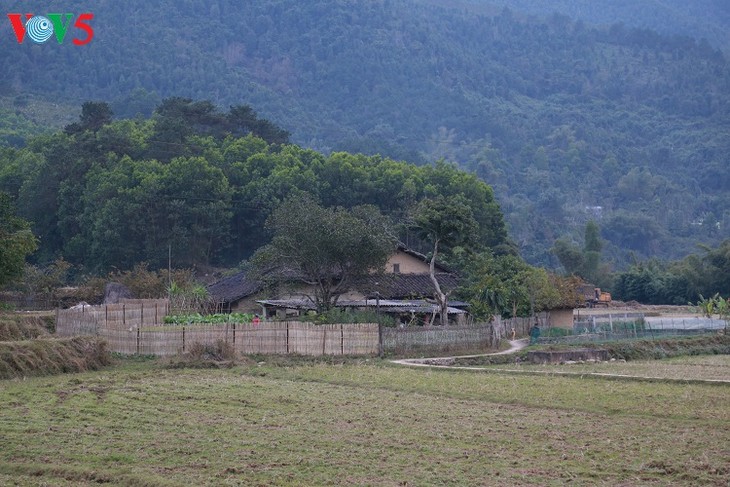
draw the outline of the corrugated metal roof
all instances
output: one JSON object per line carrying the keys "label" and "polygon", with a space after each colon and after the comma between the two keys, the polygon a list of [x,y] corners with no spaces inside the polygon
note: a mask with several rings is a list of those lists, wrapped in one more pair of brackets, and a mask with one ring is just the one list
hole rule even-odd
{"label": "corrugated metal roof", "polygon": [[[430,313],[437,309],[439,305],[423,300],[415,300],[366,299],[362,300],[338,300],[337,305],[338,308],[378,308],[383,312],[403,312]],[[308,299],[282,299],[280,300],[257,300],[256,302],[266,306],[271,306],[281,308],[307,310],[313,310],[316,308],[313,302]],[[465,310],[450,306],[448,308],[448,314],[464,314]],[[455,302],[460,304],[464,305],[467,303]]]}

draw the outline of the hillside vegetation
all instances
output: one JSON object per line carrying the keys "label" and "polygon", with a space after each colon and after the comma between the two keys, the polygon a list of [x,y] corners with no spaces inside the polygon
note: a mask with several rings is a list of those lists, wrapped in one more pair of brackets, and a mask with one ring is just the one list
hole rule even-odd
{"label": "hillside vegetation", "polygon": [[[288,143],[286,132],[256,114],[249,106],[232,107],[228,112],[218,112],[210,102],[168,98],[158,108],[154,118],[112,122],[107,104],[85,103],[78,123],[68,125],[64,131],[34,138],[25,149],[0,148],[0,188],[17,200],[18,215],[31,221],[41,246],[33,259],[43,264],[60,257],[86,272],[105,273],[113,269],[129,269],[143,261],[155,269],[167,267],[169,257],[177,268],[200,264],[235,265],[271,239],[262,226],[269,215],[286,197],[298,192],[310,193],[326,207],[371,204],[398,222],[403,221],[415,204],[425,197],[462,195],[478,225],[474,249],[490,249],[498,254],[513,253],[503,217],[489,185],[447,163],[421,167],[378,156],[368,156],[339,152],[326,155]],[[309,231],[319,231],[315,224]]]}
{"label": "hillside vegetation", "polygon": [[475,8],[502,8],[507,7],[516,11],[546,17],[557,13],[592,24],[607,25],[622,23],[631,27],[646,28],[668,35],[682,35],[699,39],[704,39],[714,46],[726,50],[730,43],[730,31],[727,26],[730,22],[730,4],[723,0],[695,0],[688,2],[681,0],[614,0],[603,2],[592,0],[466,0],[460,4]]}
{"label": "hillside vegetation", "polygon": [[[679,258],[691,252],[697,242],[715,245],[730,234],[730,176],[727,170],[730,149],[730,70],[724,54],[708,43],[619,24],[599,28],[559,15],[532,18],[500,8],[473,9],[474,2],[435,2],[392,0],[374,2],[266,0],[248,2],[218,1],[154,2],[101,0],[93,5],[96,38],[87,46],[10,44],[0,61],[0,95],[21,96],[31,91],[52,98],[110,100],[118,118],[149,115],[162,98],[172,95],[211,100],[222,108],[247,102],[291,133],[291,141],[326,153],[342,150],[387,156],[422,163],[440,158],[455,161],[493,186],[520,251],[530,262],[557,266],[557,260],[548,252],[557,236],[576,236],[588,218],[597,218],[608,244],[604,253],[619,265],[641,257]],[[657,11],[643,1],[624,11],[645,18]],[[45,3],[15,1],[7,9],[46,10]],[[0,23],[0,35],[13,39],[7,23]],[[724,23],[721,5],[713,22]],[[689,18],[713,20],[690,12]],[[662,2],[668,12],[676,2]],[[597,12],[589,20],[601,21]]]}

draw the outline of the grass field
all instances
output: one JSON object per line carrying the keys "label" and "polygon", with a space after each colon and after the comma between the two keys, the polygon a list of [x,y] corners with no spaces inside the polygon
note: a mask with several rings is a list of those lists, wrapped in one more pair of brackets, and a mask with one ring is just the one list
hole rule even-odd
{"label": "grass field", "polygon": [[626,362],[606,362],[558,365],[515,364],[490,366],[485,368],[509,370],[572,373],[595,373],[612,374],[680,380],[725,380],[730,381],[730,355],[704,355],[702,356],[688,356],[676,357],[663,360],[632,361]]}
{"label": "grass field", "polygon": [[[40,486],[93,485],[363,485],[388,486],[455,485],[727,485],[730,480],[730,387],[714,385],[616,381],[587,378],[530,376],[400,368],[381,361],[348,360],[340,364],[270,359],[266,363],[241,365],[230,369],[169,369],[154,361],[124,361],[98,372],[0,382],[0,485]],[[685,365],[690,367],[701,357],[688,357]],[[671,366],[683,367],[680,359]]]}

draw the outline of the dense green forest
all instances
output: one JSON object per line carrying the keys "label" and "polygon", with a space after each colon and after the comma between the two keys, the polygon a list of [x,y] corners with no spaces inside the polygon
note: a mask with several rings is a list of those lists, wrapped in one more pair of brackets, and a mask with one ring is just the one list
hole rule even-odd
{"label": "dense green forest", "polygon": [[111,122],[112,113],[107,104],[85,102],[79,121],[68,125],[64,131],[32,138],[25,148],[0,148],[0,189],[17,201],[18,215],[30,221],[41,245],[33,260],[45,265],[61,256],[81,273],[105,273],[113,269],[129,269],[143,260],[155,269],[167,266],[169,252],[175,267],[189,267],[197,264],[236,265],[270,240],[263,225],[272,210],[293,193],[306,191],[327,207],[371,204],[397,222],[405,222],[412,207],[424,197],[463,195],[478,224],[477,249],[490,249],[497,254],[512,253],[503,217],[489,185],[447,163],[421,167],[377,156],[365,156],[339,152],[328,155],[287,143],[287,132],[260,117],[248,106],[234,106],[227,112],[220,112],[209,102],[176,98],[164,100],[156,109],[154,118]]}
{"label": "dense green forest", "polygon": [[[607,1],[585,0],[464,0],[456,3],[459,8],[487,9],[494,12],[495,8],[508,8],[521,13],[546,16],[556,13],[564,15],[572,19],[598,25],[609,25],[620,23],[633,27],[650,29],[666,35],[682,35],[698,39],[705,39],[716,48],[727,49],[730,44],[730,4],[724,0],[694,0],[690,2],[683,0],[613,0]],[[434,3],[448,3],[434,0]]]}
{"label": "dense green forest", "polygon": [[[364,2],[341,0],[295,2],[291,0],[150,2],[101,0],[82,8],[94,12],[95,40],[87,46],[16,44],[7,22],[0,22],[0,38],[6,48],[0,62],[0,97],[10,100],[31,95],[77,106],[91,98],[109,100],[117,117],[148,116],[163,98],[173,95],[210,100],[222,109],[247,102],[263,115],[291,133],[290,141],[326,154],[346,150],[424,164],[441,158],[458,163],[492,186],[505,214],[511,236],[528,262],[556,267],[560,264],[550,250],[559,236],[578,241],[587,220],[596,219],[605,240],[604,258],[617,269],[648,257],[679,259],[695,251],[698,242],[716,246],[730,235],[730,71],[725,55],[711,44],[682,35],[666,35],[621,24],[595,28],[588,22],[612,18],[611,10],[585,9],[580,2],[554,2],[556,6],[573,6],[587,15],[580,23],[560,15],[533,17],[503,9],[504,2],[494,2],[495,8],[472,8],[490,2],[462,1],[446,2],[395,0]],[[693,9],[681,18],[727,26],[721,4],[712,18]],[[641,19],[656,11],[648,2],[637,2],[623,11]],[[43,2],[15,1],[6,10],[47,10]],[[516,6],[527,12],[545,13],[527,7],[545,4],[525,0]],[[693,33],[660,20],[672,32]]]}

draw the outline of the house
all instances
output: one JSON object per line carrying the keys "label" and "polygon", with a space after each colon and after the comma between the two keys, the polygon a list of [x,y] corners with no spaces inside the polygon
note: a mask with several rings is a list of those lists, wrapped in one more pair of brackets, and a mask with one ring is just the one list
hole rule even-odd
{"label": "house", "polygon": [[249,278],[245,272],[241,272],[222,279],[208,286],[207,289],[210,297],[214,300],[217,312],[225,312],[223,313],[258,311],[258,306],[255,299],[260,298],[259,294],[264,288],[264,284],[260,281]]}
{"label": "house", "polygon": [[[433,298],[434,289],[429,274],[429,262],[426,256],[401,245],[389,259],[381,273],[375,273],[359,280],[338,298],[338,302],[344,307],[357,308],[382,306],[381,311],[395,313],[399,311],[409,313],[416,310],[420,313],[430,313],[434,304],[424,300]],[[244,271],[207,286],[210,296],[216,301],[218,310],[222,312],[262,312],[268,315],[280,310],[278,314],[282,316],[296,312],[306,311],[312,308],[307,291],[303,286],[279,286],[278,288],[266,287],[264,283],[248,278]],[[436,263],[435,268],[438,282],[444,292],[453,291],[458,285],[458,276],[446,266]],[[450,315],[464,315],[467,303],[455,302],[451,305]]]}

